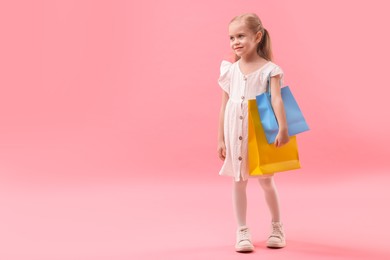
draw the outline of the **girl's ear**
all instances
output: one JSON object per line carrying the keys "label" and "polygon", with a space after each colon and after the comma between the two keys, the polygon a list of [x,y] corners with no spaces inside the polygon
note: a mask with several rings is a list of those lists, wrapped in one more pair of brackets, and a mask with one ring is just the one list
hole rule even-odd
{"label": "girl's ear", "polygon": [[260,31],[256,33],[256,42],[259,43],[260,43],[262,38],[262,34]]}

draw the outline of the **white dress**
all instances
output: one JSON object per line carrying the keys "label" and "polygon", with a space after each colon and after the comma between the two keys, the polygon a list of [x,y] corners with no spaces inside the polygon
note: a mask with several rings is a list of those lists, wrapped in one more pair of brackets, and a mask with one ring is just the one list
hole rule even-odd
{"label": "white dress", "polygon": [[225,60],[221,62],[220,71],[220,75],[218,82],[221,88],[229,94],[229,99],[226,105],[224,120],[224,139],[226,147],[226,157],[219,173],[219,175],[229,176],[233,177],[235,181],[240,181],[240,175],[242,180],[247,180],[249,176],[248,163],[248,100],[256,99],[256,96],[266,91],[267,78],[271,72],[271,77],[280,74],[281,78],[281,86],[283,86],[283,70],[277,65],[270,61],[255,71],[246,75],[241,72],[239,66],[239,61],[232,63]]}

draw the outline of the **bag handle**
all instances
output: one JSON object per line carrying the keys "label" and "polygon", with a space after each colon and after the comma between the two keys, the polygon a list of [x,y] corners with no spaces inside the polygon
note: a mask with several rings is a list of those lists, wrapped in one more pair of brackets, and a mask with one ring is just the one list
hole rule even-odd
{"label": "bag handle", "polygon": [[[271,90],[270,81],[272,70],[271,70],[268,76],[266,89],[266,93],[270,94],[268,95],[271,96]],[[281,85],[280,87],[282,88],[283,86]],[[280,79],[280,83],[282,83],[281,81]]]}
{"label": "bag handle", "polygon": [[271,96],[271,91],[270,87],[271,89],[270,82],[270,81],[272,70],[271,70],[268,76],[267,80],[266,93],[270,94],[268,95]]}

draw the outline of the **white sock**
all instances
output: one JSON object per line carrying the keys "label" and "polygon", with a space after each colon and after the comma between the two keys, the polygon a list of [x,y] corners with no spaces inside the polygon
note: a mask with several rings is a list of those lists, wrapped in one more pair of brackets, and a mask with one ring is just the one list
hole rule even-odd
{"label": "white sock", "polygon": [[241,181],[237,182],[233,180],[233,204],[237,222],[238,226],[245,226],[246,224],[246,220],[247,202],[246,189],[248,180],[244,181],[240,180]]}
{"label": "white sock", "polygon": [[272,222],[280,222],[280,212],[278,194],[273,178],[273,176],[263,178],[259,178],[259,182],[262,188],[263,188],[265,199],[271,214],[272,220]]}

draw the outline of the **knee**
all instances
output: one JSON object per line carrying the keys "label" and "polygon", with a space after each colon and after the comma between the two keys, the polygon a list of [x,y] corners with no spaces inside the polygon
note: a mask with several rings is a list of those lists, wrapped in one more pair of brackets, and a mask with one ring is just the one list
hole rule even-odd
{"label": "knee", "polygon": [[234,181],[234,189],[237,190],[245,190],[247,185],[247,181],[243,181],[242,180],[238,181],[239,182]]}
{"label": "knee", "polygon": [[274,189],[274,187],[273,178],[271,177],[266,177],[268,178],[263,178],[259,179],[259,182],[264,191],[269,191]]}

